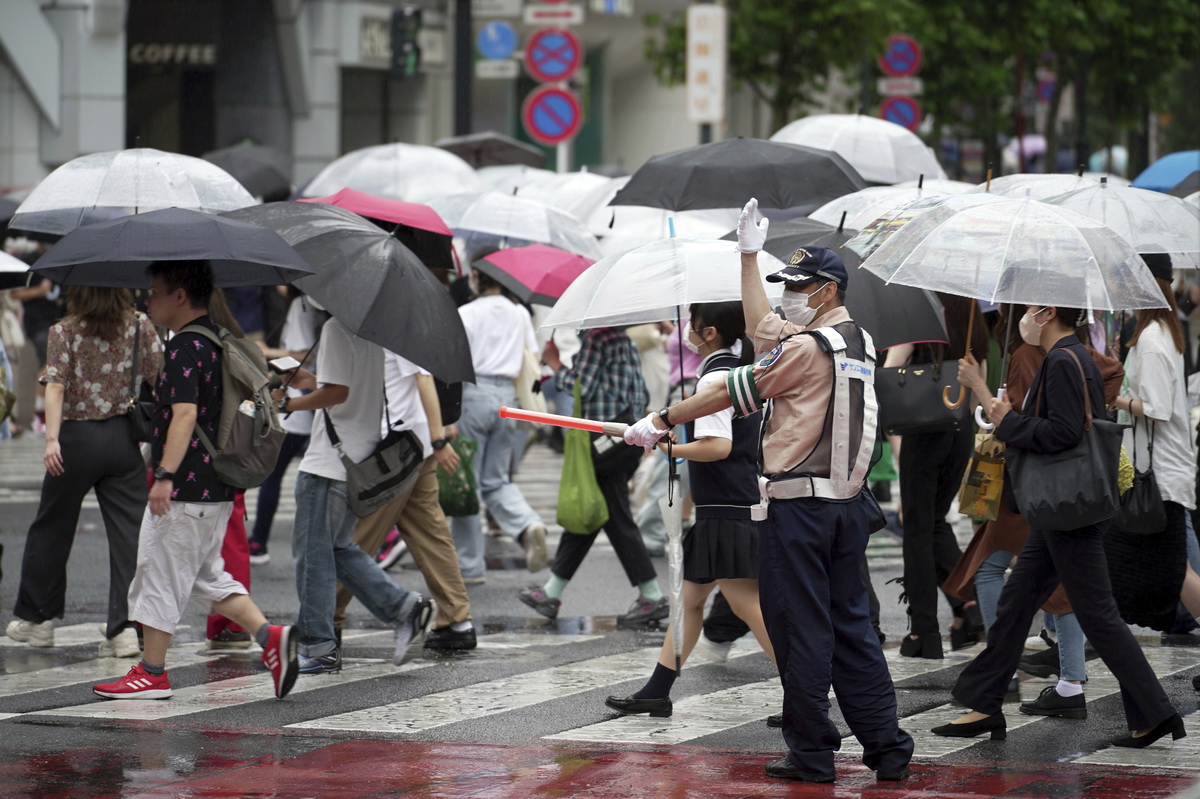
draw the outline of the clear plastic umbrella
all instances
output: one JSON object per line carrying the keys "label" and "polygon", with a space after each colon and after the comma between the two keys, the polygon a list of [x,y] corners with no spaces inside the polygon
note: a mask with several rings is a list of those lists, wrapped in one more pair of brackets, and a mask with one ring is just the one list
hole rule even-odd
{"label": "clear plastic umbrella", "polygon": [[963,194],[948,198],[912,217],[863,261],[862,267],[887,281],[999,303],[1052,305],[1093,310],[1121,310],[1164,307],[1163,295],[1143,261],[1126,239],[1093,218],[1031,199],[1003,199],[988,195]]}
{"label": "clear plastic umbrella", "polygon": [[3,251],[0,251],[0,290],[3,290],[26,286],[30,281],[32,275],[27,264],[23,261]]}
{"label": "clear plastic umbrella", "polygon": [[900,125],[865,115],[829,114],[808,116],[788,124],[771,136],[771,140],[838,152],[867,182],[891,184],[924,176],[941,179],[947,177],[934,155],[920,138]]}
{"label": "clear plastic umbrella", "polygon": [[1200,190],[1187,196],[1183,198],[1184,202],[1189,203],[1200,209]]}
{"label": "clear plastic umbrella", "polygon": [[[541,326],[545,328],[563,327],[573,329],[632,325],[674,319],[693,302],[740,301],[741,293],[738,254],[729,241],[667,238],[600,260],[578,277],[562,295]],[[757,254],[761,277],[785,267],[783,262],[764,251]],[[782,284],[763,282],[771,305],[778,305],[782,292]]]}
{"label": "clear plastic umbrella", "polygon": [[[448,226],[460,234],[477,233],[507,241],[509,245],[520,243],[541,243],[594,259],[602,257],[596,239],[579,219],[567,213],[535,201],[491,191],[480,194],[459,194],[437,198],[429,203],[441,216]],[[474,249],[468,240],[467,251]]]}
{"label": "clear plastic umbrella", "polygon": [[82,155],[60,166],[39,184],[17,210],[9,225],[14,229],[59,235],[65,235],[81,225],[135,213],[175,207],[183,209],[217,213],[254,205],[257,201],[237,180],[219,167],[202,159],[145,148]]}
{"label": "clear plastic umbrella", "polygon": [[1097,184],[1046,199],[1046,203],[1071,210],[1097,220],[1116,231],[1140,253],[1168,253],[1176,266],[1200,267],[1200,209],[1168,194],[1135,188],[1109,186],[1105,180]]}
{"label": "clear plastic umbrella", "polygon": [[672,212],[661,209],[637,206],[612,206],[601,211],[610,221],[611,226],[599,241],[604,256],[615,255],[669,237],[673,226],[676,234],[683,237],[697,239],[710,239],[719,238],[736,226],[740,209],[714,209],[695,211]]}
{"label": "clear plastic umbrella", "polygon": [[1080,176],[1068,174],[1041,174],[1020,173],[994,178],[988,183],[981,183],[971,189],[968,193],[989,193],[995,195],[1019,199],[1027,197],[1034,200],[1040,200],[1091,186],[1099,186],[1099,181],[1086,176]]}
{"label": "clear plastic umbrella", "polygon": [[975,189],[976,184],[956,180],[944,179],[923,179],[904,181],[894,185],[898,188],[913,188],[921,185],[928,194],[948,195],[965,193]]}
{"label": "clear plastic umbrella", "polygon": [[486,185],[487,189],[498,191],[502,193],[511,194],[518,188],[536,180],[554,175],[550,170],[522,165],[485,166],[477,170],[477,177]]}
{"label": "clear plastic umbrella", "polygon": [[674,458],[669,456],[668,492],[658,500],[666,532],[665,552],[668,562],[669,624],[675,659],[675,672],[681,672],[684,630],[683,583],[683,544],[682,513],[683,497],[681,489],[681,481]]}
{"label": "clear plastic umbrella", "polygon": [[537,178],[516,189],[516,196],[537,201],[562,210],[581,219],[586,219],[587,215],[596,208],[594,195],[607,189],[614,179],[588,172],[573,172],[563,174],[553,174]]}
{"label": "clear plastic umbrella", "polygon": [[938,195],[930,190],[919,188],[905,188],[890,186],[870,187],[838,198],[822,206],[811,213],[808,218],[835,226],[841,225],[844,229],[860,230],[891,211],[916,200]]}
{"label": "clear plastic umbrella", "polygon": [[334,194],[344,188],[413,203],[427,204],[433,199],[457,193],[485,191],[487,187],[468,163],[457,156],[441,148],[414,144],[394,143],[363,148],[344,155],[327,166],[304,189],[304,197],[321,197]]}

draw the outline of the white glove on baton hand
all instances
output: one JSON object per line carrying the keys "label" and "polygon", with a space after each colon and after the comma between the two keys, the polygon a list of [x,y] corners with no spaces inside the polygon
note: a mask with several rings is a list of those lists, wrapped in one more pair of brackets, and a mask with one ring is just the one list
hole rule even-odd
{"label": "white glove on baton hand", "polygon": [[658,441],[665,435],[667,431],[656,428],[653,423],[656,414],[650,413],[645,417],[628,427],[624,435],[625,442],[630,445],[643,447],[647,453],[653,450]]}
{"label": "white glove on baton hand", "polygon": [[754,221],[758,208],[758,202],[756,198],[752,198],[745,206],[739,218],[737,229],[737,251],[744,253],[756,253],[762,250],[766,240],[769,227],[769,220],[764,217],[756,225]]}

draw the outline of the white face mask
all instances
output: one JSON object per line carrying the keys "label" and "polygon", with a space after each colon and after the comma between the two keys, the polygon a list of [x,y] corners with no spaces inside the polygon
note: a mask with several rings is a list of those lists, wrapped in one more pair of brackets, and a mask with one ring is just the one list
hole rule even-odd
{"label": "white face mask", "polygon": [[1044,307],[1043,309],[1037,312],[1028,312],[1020,318],[1019,327],[1019,332],[1021,337],[1024,342],[1033,346],[1040,346],[1042,330],[1047,322],[1039,324],[1034,321],[1034,317],[1046,311]]}
{"label": "white face mask", "polygon": [[692,340],[692,335],[695,334],[701,341],[703,344],[703,338],[701,334],[697,332],[689,325],[683,337],[683,342],[687,349],[694,354],[701,355],[700,345],[694,344]]}
{"label": "white face mask", "polygon": [[815,308],[808,305],[809,298],[831,283],[828,282],[811,294],[784,290],[781,302],[781,307],[788,320],[794,324],[803,327],[811,323],[825,303],[823,302]]}

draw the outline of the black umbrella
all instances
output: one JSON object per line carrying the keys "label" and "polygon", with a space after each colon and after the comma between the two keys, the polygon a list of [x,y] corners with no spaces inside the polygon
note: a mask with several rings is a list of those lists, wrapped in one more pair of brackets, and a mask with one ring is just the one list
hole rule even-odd
{"label": "black umbrella", "polygon": [[231,175],[253,195],[269,200],[286,198],[291,193],[291,158],[273,147],[243,143],[203,154],[204,159],[220,167]]}
{"label": "black umbrella", "polygon": [[[852,318],[870,333],[877,349],[885,349],[903,344],[948,342],[942,304],[933,292],[895,284],[888,285],[883,279],[865,270],[857,269],[863,260],[856,252],[842,246],[853,234],[815,220],[803,218],[776,223],[772,219],[764,249],[786,263],[797,249],[820,246],[836,250],[842,257],[850,277],[845,305]],[[722,238],[736,242],[736,230]]]}
{"label": "black umbrella", "polygon": [[282,202],[229,211],[223,217],[264,226],[275,231],[311,264],[316,273],[296,282],[296,287],[314,298],[350,331],[412,361],[446,382],[474,381],[471,353],[463,324],[450,295],[412,251],[372,223],[343,208],[318,203]]}
{"label": "black umbrella", "polygon": [[434,146],[444,149],[458,156],[477,169],[486,166],[523,165],[540,168],[545,168],[546,156],[542,150],[534,146],[492,131],[446,138],[436,141]]}
{"label": "black umbrella", "polygon": [[1177,197],[1183,198],[1200,191],[1200,170],[1195,170],[1169,191],[1170,194]]}
{"label": "black umbrella", "polygon": [[652,158],[639,168],[610,204],[646,206],[677,211],[740,207],[753,196],[758,198],[760,207],[784,209],[800,206],[814,207],[867,186],[859,174],[839,155],[831,151],[749,138],[736,138],[694,147]]}
{"label": "black umbrella", "polygon": [[217,287],[279,285],[313,273],[313,269],[275,232],[266,228],[198,211],[169,208],[78,227],[65,236],[33,265],[33,270],[59,284],[143,288],[147,286],[146,267],[153,261],[204,260],[211,262]]}

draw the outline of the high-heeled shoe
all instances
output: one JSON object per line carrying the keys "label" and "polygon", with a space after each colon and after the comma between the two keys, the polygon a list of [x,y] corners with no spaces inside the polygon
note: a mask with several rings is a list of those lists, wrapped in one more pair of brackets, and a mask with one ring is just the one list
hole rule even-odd
{"label": "high-heeled shoe", "polygon": [[915,638],[910,634],[905,636],[899,648],[901,656],[910,657],[918,657],[928,659],[944,659],[943,643],[939,633],[918,634]]}
{"label": "high-heeled shoe", "polygon": [[1176,713],[1154,727],[1145,735],[1136,737],[1132,735],[1112,741],[1112,745],[1130,748],[1143,748],[1147,747],[1171,732],[1174,741],[1183,738],[1187,734],[1181,717]]}
{"label": "high-heeled shoe", "polygon": [[1005,717],[1003,713],[997,713],[973,722],[958,724],[946,724],[931,729],[932,733],[945,737],[972,738],[989,731],[991,740],[1005,740],[1007,736]]}

